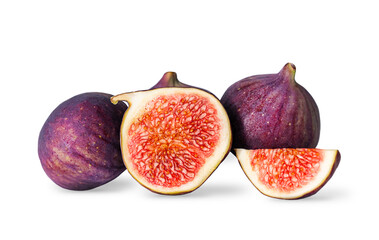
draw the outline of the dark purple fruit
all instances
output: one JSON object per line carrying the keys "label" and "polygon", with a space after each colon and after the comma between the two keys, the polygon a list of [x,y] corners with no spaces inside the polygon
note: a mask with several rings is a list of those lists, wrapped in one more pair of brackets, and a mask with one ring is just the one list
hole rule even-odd
{"label": "dark purple fruit", "polygon": [[120,127],[123,115],[127,108],[123,102],[113,106],[110,100],[111,95],[103,93],[93,93],[81,94],[67,100],[58,106],[51,114],[46,121],[41,130],[38,143],[38,153],[43,168],[46,173],[55,183],[64,188],[74,190],[86,190],[94,188],[104,184],[114,179],[126,169],[122,160],[120,145]]}
{"label": "dark purple fruit", "polygon": [[231,85],[224,94],[221,100],[229,116],[231,123],[233,135],[233,148],[260,149],[283,148],[315,148],[318,142],[320,133],[320,118],[318,108],[314,100],[307,90],[305,89],[294,80],[296,68],[292,63],[287,63],[279,73],[253,76],[245,78]]}

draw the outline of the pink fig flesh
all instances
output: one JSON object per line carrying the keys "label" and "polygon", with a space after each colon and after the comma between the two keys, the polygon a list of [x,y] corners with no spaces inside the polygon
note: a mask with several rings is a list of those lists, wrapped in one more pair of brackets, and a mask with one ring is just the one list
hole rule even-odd
{"label": "pink fig flesh", "polygon": [[281,149],[259,149],[253,150],[239,149],[235,149],[236,155],[243,170],[248,178],[259,191],[265,195],[270,197],[284,199],[298,199],[311,196],[318,192],[332,177],[340,162],[341,155],[338,150],[309,149],[301,148],[292,149],[290,148],[283,148]]}

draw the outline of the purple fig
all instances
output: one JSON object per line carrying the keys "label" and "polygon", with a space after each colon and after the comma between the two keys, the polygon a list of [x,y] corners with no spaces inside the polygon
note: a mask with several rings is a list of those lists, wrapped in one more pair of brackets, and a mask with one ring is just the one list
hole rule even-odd
{"label": "purple fig", "polygon": [[120,127],[123,115],[127,107],[123,102],[113,106],[110,100],[111,95],[103,93],[85,93],[73,97],[60,104],[50,115],[43,126],[40,132],[38,144],[38,153],[43,169],[51,180],[61,187],[72,190],[86,190],[94,188],[104,184],[112,180],[118,176],[126,169],[123,163],[120,146]]}
{"label": "purple fig", "polygon": [[231,121],[233,137],[233,148],[259,149],[266,148],[315,148],[318,142],[320,133],[320,118],[318,108],[314,100],[307,90],[300,85],[295,80],[295,75],[296,69],[295,65],[291,63],[287,63],[278,74],[274,74],[258,75],[245,78],[235,83],[228,88],[221,99],[221,101],[227,112]]}

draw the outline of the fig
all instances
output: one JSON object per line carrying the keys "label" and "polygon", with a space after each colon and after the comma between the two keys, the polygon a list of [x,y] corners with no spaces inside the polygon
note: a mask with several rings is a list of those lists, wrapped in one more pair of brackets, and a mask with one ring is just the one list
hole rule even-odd
{"label": "fig", "polygon": [[229,116],[232,125],[233,139],[233,148],[258,149],[287,148],[315,148],[318,142],[320,133],[320,118],[318,108],[314,100],[307,90],[300,85],[295,80],[296,67],[291,63],[287,63],[278,74],[274,74],[258,75],[245,78],[231,85],[222,96],[221,101]]}
{"label": "fig", "polygon": [[104,184],[114,179],[122,173],[125,169],[122,159],[120,145],[120,127],[123,115],[127,108],[125,104],[121,103],[115,106],[110,101],[111,94],[91,92],[81,94],[73,97],[60,104],[50,115],[44,124],[40,132],[38,143],[38,153],[43,168],[49,178],[58,185],[66,189],[75,190],[86,190],[94,188]]}
{"label": "fig", "polygon": [[308,197],[316,193],[327,183],[334,173],[340,162],[340,152],[337,150],[333,150],[298,148],[257,149],[253,150],[240,149],[235,149],[236,155],[243,170],[248,178],[259,191],[265,195],[270,197],[282,199],[298,199]]}
{"label": "fig", "polygon": [[[211,94],[200,89],[185,86],[175,87],[164,84],[150,90],[131,92],[114,96],[110,99],[115,104],[120,101],[125,101],[129,104],[123,118],[121,128],[121,149],[124,163],[130,173],[141,185],[154,192],[164,194],[182,194],[190,192],[201,186],[229,153],[231,146],[231,131],[229,119],[225,110],[217,98]],[[176,74],[166,73],[166,76],[170,75],[176,79]]]}

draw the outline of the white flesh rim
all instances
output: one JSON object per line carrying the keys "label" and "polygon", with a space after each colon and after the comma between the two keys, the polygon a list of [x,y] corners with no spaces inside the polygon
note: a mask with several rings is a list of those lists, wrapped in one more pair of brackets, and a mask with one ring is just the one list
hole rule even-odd
{"label": "white flesh rim", "polygon": [[338,150],[322,150],[323,154],[323,159],[320,165],[320,169],[318,173],[312,181],[302,187],[291,192],[281,192],[273,190],[267,187],[263,184],[261,182],[256,171],[254,171],[251,165],[250,152],[255,150],[239,149],[235,149],[237,159],[238,159],[243,170],[249,179],[258,190],[264,194],[271,197],[277,198],[290,199],[294,199],[299,198],[309,193],[323,185],[329,176],[333,168],[337,158]]}
{"label": "white flesh rim", "polygon": [[[124,115],[121,127],[121,149],[124,163],[129,172],[139,183],[152,191],[164,194],[179,194],[193,191],[201,185],[211,174],[230,151],[231,141],[231,131],[229,119],[225,110],[218,99],[205,91],[194,88],[183,88],[169,87],[143,91],[139,91],[122,94],[112,97],[112,102],[125,101],[128,103],[128,108]],[[152,184],[149,182],[134,168],[133,161],[130,156],[127,141],[128,132],[131,125],[137,118],[145,113],[145,107],[148,102],[160,96],[169,96],[173,94],[194,94],[206,97],[217,111],[217,115],[219,119],[221,128],[219,142],[216,146],[212,155],[205,160],[205,164],[200,168],[193,180],[178,187],[172,187],[170,188]]]}

